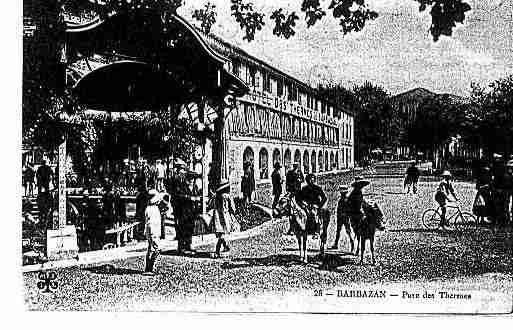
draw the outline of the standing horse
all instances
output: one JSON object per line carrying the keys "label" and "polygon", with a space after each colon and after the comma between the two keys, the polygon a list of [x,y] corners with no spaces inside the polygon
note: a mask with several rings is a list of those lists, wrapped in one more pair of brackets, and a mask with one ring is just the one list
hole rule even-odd
{"label": "standing horse", "polygon": [[[290,217],[291,229],[296,237],[298,242],[300,258],[302,262],[307,263],[307,238],[309,234],[314,234],[317,230],[316,226],[310,224],[316,220],[310,219],[308,214],[298,205],[293,197],[287,195],[282,197],[281,197],[273,211],[273,216],[276,218],[280,218],[284,216]],[[320,254],[323,255],[327,236],[327,229],[330,219],[330,214],[329,210],[321,209],[317,213],[321,220],[320,249]]]}

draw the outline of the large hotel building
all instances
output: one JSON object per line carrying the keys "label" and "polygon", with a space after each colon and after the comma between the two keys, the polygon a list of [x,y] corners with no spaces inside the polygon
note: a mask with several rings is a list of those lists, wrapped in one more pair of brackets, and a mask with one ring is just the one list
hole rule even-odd
{"label": "large hotel building", "polygon": [[244,161],[253,161],[258,195],[258,188],[269,183],[274,163],[279,162],[285,170],[290,167],[292,163],[297,162],[304,173],[326,174],[344,170],[354,167],[354,118],[352,113],[342,106],[320,96],[318,90],[217,37],[210,35],[204,38],[213,49],[229,59],[226,65],[229,71],[241,79],[249,86],[250,90],[246,95],[236,98],[236,108],[227,115],[225,128],[227,157],[226,167],[228,166],[233,189],[239,190]]}

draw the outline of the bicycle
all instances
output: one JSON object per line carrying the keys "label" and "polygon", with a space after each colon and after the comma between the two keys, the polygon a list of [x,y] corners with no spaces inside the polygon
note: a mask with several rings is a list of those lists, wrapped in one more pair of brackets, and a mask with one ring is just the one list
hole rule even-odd
{"label": "bicycle", "polygon": [[439,205],[436,209],[432,208],[425,210],[422,216],[422,222],[424,226],[428,229],[436,229],[440,228],[445,229],[449,225],[451,225],[451,220],[453,221],[452,223],[456,229],[474,228],[477,224],[477,220],[475,216],[470,212],[462,211],[459,204],[447,204],[446,207],[448,209],[454,209],[457,211],[449,215],[449,212],[446,212],[446,226],[441,226],[441,208]]}

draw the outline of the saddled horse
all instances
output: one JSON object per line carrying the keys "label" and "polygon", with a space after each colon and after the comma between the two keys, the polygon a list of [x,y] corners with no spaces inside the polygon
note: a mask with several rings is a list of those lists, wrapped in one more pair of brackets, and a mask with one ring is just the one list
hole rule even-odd
{"label": "saddled horse", "polygon": [[316,213],[321,223],[320,226],[320,254],[323,255],[324,253],[327,235],[327,230],[330,219],[330,211],[326,209],[314,210],[309,214],[297,204],[294,198],[289,195],[286,195],[281,197],[277,205],[273,211],[273,216],[276,218],[280,218],[287,215],[290,219],[291,228],[298,241],[300,258],[302,262],[307,263],[307,239],[309,234],[314,234],[319,230],[318,226],[313,218]]}

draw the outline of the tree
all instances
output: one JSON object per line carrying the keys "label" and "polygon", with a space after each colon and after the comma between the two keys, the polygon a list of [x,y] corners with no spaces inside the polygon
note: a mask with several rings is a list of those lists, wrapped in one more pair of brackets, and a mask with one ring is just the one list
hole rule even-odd
{"label": "tree", "polygon": [[399,116],[396,110],[391,106],[388,93],[381,87],[367,82],[361,86],[356,86],[351,90],[347,89],[342,86],[320,86],[319,89],[321,95],[330,99],[338,104],[342,104],[354,113],[355,127],[355,136],[356,160],[362,160],[369,156],[372,150],[376,148],[390,148],[396,145],[400,142],[401,134]]}
{"label": "tree", "polygon": [[[231,15],[245,33],[245,39],[249,41],[253,40],[256,32],[261,30],[267,19],[273,23],[273,32],[276,36],[288,39],[294,35],[299,12],[303,14],[307,27],[312,27],[327,16],[328,11],[338,21],[343,34],[361,31],[365,26],[366,22],[376,19],[379,14],[370,7],[367,0],[294,0],[297,4],[297,9],[293,11],[286,11],[282,8],[275,9],[270,13],[263,12],[255,8],[252,0],[225,0],[231,3]],[[429,9],[432,20],[429,31],[436,42],[441,35],[450,36],[457,23],[463,23],[467,12],[471,9],[470,5],[463,0],[410,0],[419,3],[419,11],[425,11]],[[147,9],[151,9],[163,13],[175,13],[183,4],[184,0],[105,0],[101,1],[87,0],[58,0],[69,10],[83,6],[84,2],[89,2],[89,6],[105,15],[113,12]],[[194,10],[193,17],[200,21],[202,30],[208,32],[216,20],[216,7],[209,2],[203,8]]]}
{"label": "tree", "polygon": [[469,108],[469,116],[472,122],[472,128],[476,136],[479,136],[482,144],[489,156],[494,153],[502,153],[507,159],[513,150],[513,74],[504,78],[496,80],[486,88],[482,86],[476,85],[472,85],[472,104]]}
{"label": "tree", "polygon": [[[168,30],[172,15],[184,4],[182,0],[24,0],[24,15],[28,20],[24,25],[23,110],[23,129],[25,142],[44,141],[49,149],[58,144],[63,134],[55,128],[62,112],[73,113],[79,110],[79,105],[73,99],[69,90],[65,85],[65,64],[62,57],[65,26],[65,17],[77,15],[87,18],[97,14],[104,19],[113,13],[123,13],[134,14],[146,11],[153,13],[150,24],[156,23],[164,31]],[[255,7],[251,0],[225,0],[231,3],[231,15],[244,32],[244,37],[248,42],[254,40],[255,34],[270,20],[274,26],[273,34],[281,38],[290,38],[295,35],[295,28],[301,12],[309,28],[317,24],[330,13],[338,20],[343,34],[361,31],[367,22],[378,17],[378,13],[371,9],[365,0],[297,0],[298,10],[289,12],[279,8],[269,13],[262,12]],[[462,23],[470,6],[463,0],[410,0],[418,2],[420,11],[430,10],[432,21],[430,31],[435,41],[442,35],[450,35],[457,23]],[[201,30],[207,34],[216,21],[216,7],[208,2],[204,8],[197,8],[193,14],[193,18],[199,21]]]}
{"label": "tree", "polygon": [[363,86],[354,86],[353,91],[356,100],[355,105],[355,131],[357,151],[358,156],[362,159],[368,156],[374,148],[382,148],[386,149],[394,146],[398,143],[399,133],[399,119],[394,108],[391,106],[388,93],[382,87],[366,82]]}

